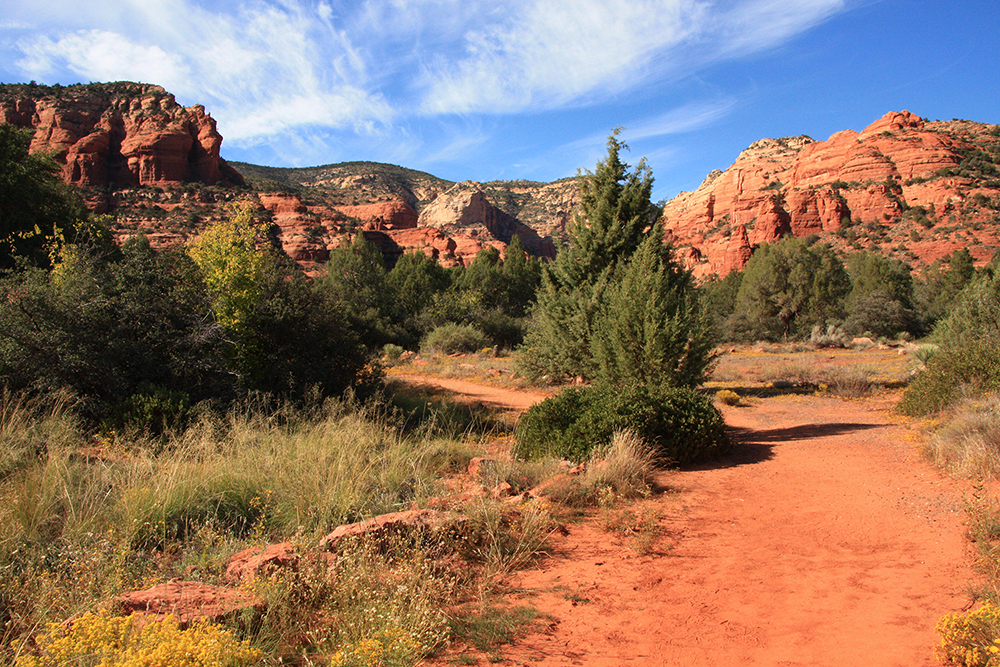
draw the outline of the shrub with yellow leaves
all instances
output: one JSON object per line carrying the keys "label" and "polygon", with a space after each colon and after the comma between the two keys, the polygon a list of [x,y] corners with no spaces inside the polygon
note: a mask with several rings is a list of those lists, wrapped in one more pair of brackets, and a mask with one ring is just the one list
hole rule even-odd
{"label": "shrub with yellow leaves", "polygon": [[962,612],[945,615],[939,621],[935,629],[941,637],[941,642],[936,650],[939,657],[943,662],[966,667],[1000,667],[1000,609],[987,601],[981,608],[967,612]]}
{"label": "shrub with yellow leaves", "polygon": [[262,653],[244,641],[237,641],[230,632],[206,621],[197,621],[184,630],[172,614],[160,621],[150,620],[137,615],[117,617],[88,613],[69,624],[50,623],[47,633],[37,639],[37,652],[22,654],[15,663],[15,667],[55,667],[65,665],[112,667],[151,667],[157,665],[170,665],[176,667],[238,667],[251,664],[260,659]]}

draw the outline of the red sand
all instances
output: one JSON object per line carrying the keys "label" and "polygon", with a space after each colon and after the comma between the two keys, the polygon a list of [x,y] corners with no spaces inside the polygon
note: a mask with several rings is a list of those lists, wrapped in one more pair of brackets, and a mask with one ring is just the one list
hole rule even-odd
{"label": "red sand", "polygon": [[670,489],[645,501],[661,513],[662,536],[651,554],[642,556],[591,520],[569,525],[569,536],[553,538],[551,557],[513,578],[511,603],[532,606],[548,618],[500,652],[515,665],[563,665],[738,666],[757,665],[904,666],[934,665],[935,624],[941,615],[968,607],[971,557],[964,536],[962,498],[968,487],[944,476],[916,455],[917,438],[906,421],[892,414],[887,400],[847,401],[833,398],[793,396],[763,400],[750,407],[723,409],[738,446],[727,459],[700,468],[663,473],[659,482]]}

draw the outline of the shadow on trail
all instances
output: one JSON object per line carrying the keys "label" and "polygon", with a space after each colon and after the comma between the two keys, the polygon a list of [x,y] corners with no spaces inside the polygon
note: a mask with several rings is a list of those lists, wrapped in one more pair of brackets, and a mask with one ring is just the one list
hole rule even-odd
{"label": "shadow on trail", "polygon": [[773,459],[773,444],[836,436],[842,434],[884,427],[879,424],[845,423],[823,423],[821,424],[805,424],[788,428],[757,430],[730,426],[727,431],[733,444],[731,452],[720,459],[683,467],[690,470],[708,470],[729,468],[759,463]]}
{"label": "shadow on trail", "polygon": [[814,423],[785,428],[755,431],[748,429],[732,428],[730,434],[735,442],[773,443],[788,442],[841,435],[854,432],[884,427],[880,424],[848,423]]}

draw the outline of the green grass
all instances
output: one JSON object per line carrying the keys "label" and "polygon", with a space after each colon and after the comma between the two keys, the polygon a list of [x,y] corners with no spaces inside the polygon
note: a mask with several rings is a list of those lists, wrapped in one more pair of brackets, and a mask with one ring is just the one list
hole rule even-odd
{"label": "green grass", "polygon": [[[466,469],[478,434],[467,422],[457,421],[437,399],[415,421],[391,401],[366,405],[333,400],[306,410],[260,402],[222,415],[206,413],[186,429],[155,438],[116,434],[97,436],[81,431],[67,400],[36,402],[0,394],[5,467],[0,486],[0,620],[0,663],[13,661],[15,642],[37,636],[47,626],[88,612],[113,613],[115,596],[178,577],[221,585],[228,557],[248,546],[291,540],[302,556],[298,567],[270,574],[248,585],[267,603],[263,611],[225,621],[237,637],[264,651],[263,664],[360,664],[411,665],[446,642],[451,632],[446,611],[473,598],[486,605],[508,574],[545,552],[545,540],[555,526],[548,503],[532,501],[515,505],[482,498],[461,508],[469,517],[462,530],[387,543],[360,542],[346,547],[332,561],[318,552],[319,539],[337,525],[423,503],[427,497],[442,494],[442,476]],[[513,472],[530,483],[545,472]]]}

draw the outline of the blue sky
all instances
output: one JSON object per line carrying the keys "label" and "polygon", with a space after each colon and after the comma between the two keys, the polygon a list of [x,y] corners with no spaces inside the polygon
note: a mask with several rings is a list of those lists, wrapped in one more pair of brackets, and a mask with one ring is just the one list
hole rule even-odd
{"label": "blue sky", "polygon": [[101,0],[0,0],[0,81],[53,83],[130,80],[161,84],[184,105],[203,104],[218,122],[225,158],[274,166],[308,166],[354,160],[390,162],[453,180],[523,179],[549,181],[595,166],[611,128],[623,126],[631,164],[646,156],[656,178],[655,200],[695,188],[710,170],[727,168],[742,149],[759,138],[806,134],[821,141],[842,128],[859,130],[887,112],[905,109],[932,119],[962,118],[1000,123],[1000,3],[990,0],[535,0],[501,2],[478,0]]}

